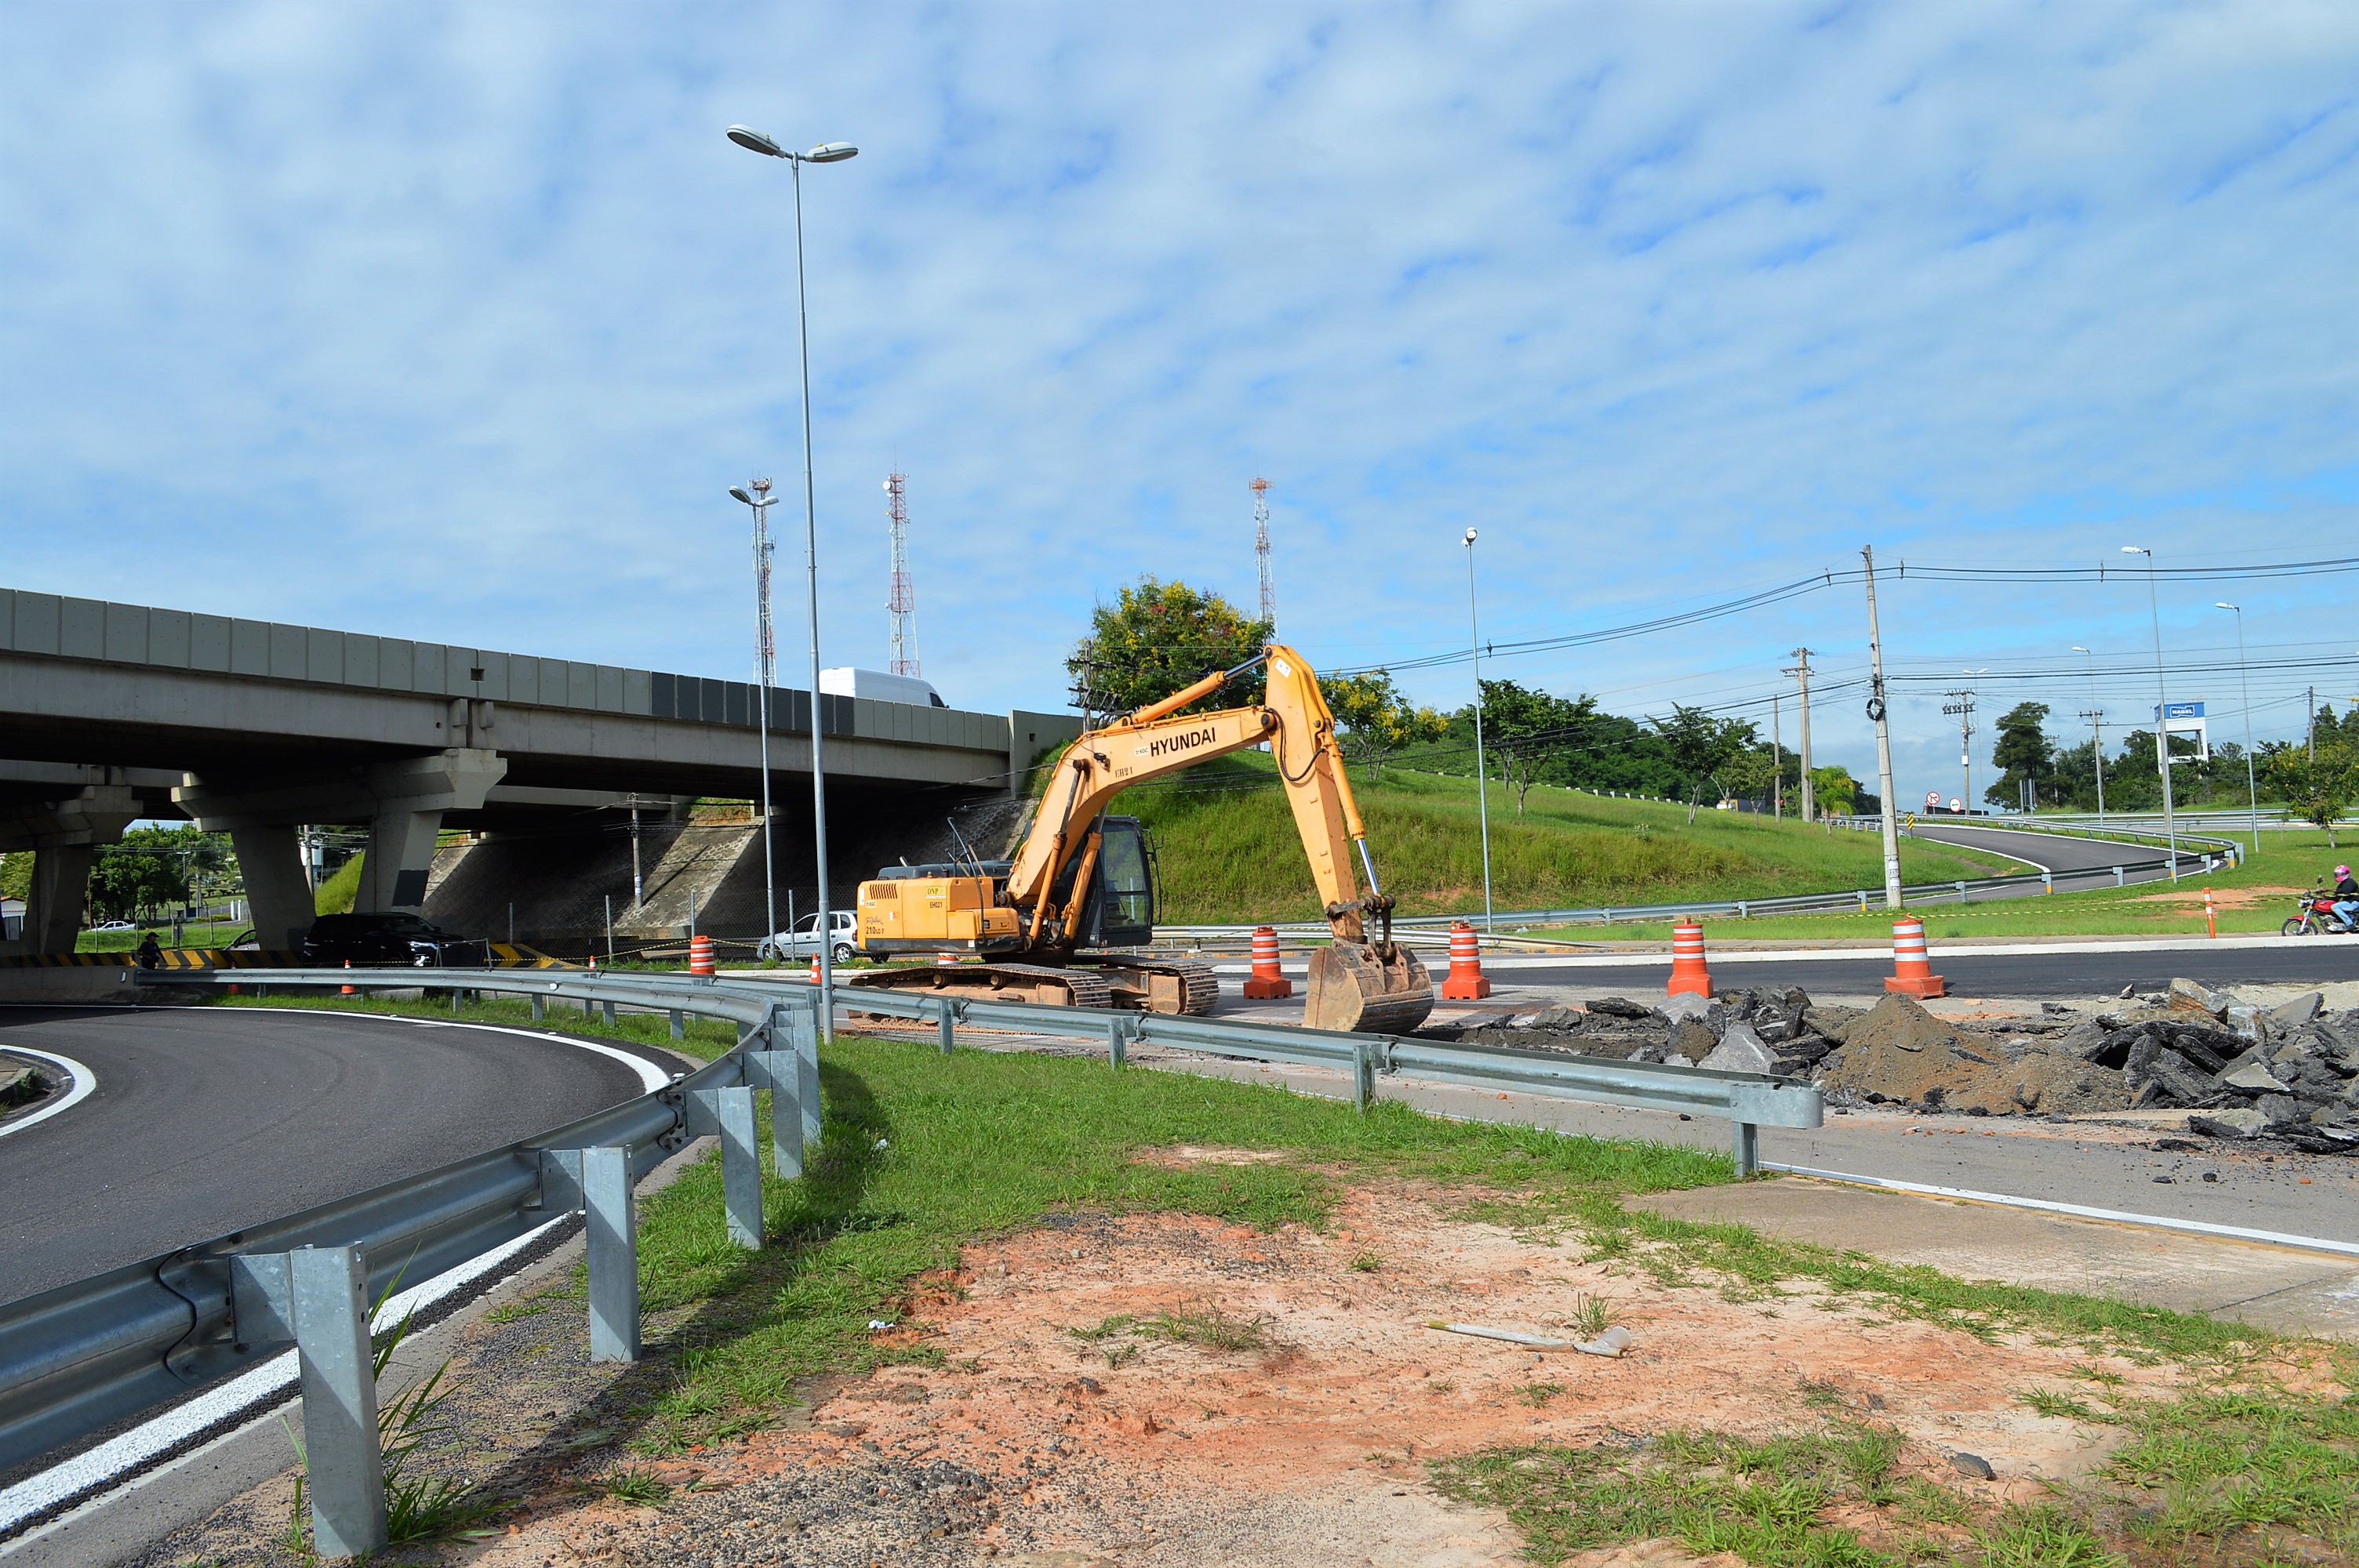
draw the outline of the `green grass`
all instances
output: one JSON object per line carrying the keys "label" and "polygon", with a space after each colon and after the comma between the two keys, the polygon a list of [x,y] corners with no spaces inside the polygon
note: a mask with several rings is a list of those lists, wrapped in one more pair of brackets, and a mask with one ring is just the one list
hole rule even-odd
{"label": "green grass", "polygon": [[[129,952],[136,949],[145,933],[152,930],[166,947],[172,946],[172,925],[168,918],[144,923],[133,930],[103,932],[82,931],[77,940],[76,952]],[[251,922],[206,921],[183,923],[181,946],[191,947],[221,946],[251,928]]]}
{"label": "green grass", "polygon": [[[1519,816],[1511,792],[1495,783],[1489,795],[1495,902],[1510,909],[1764,897],[1882,885],[1881,845],[1875,837],[1753,815],[1701,810],[1690,827],[1685,807],[1535,785]],[[1192,768],[1170,783],[1132,789],[1118,805],[1148,825],[1159,855],[1166,921],[1180,923],[1314,919],[1320,912],[1292,816],[1270,758],[1249,752]],[[1355,770],[1353,784],[1384,886],[1408,914],[1463,912],[1482,904],[1483,859],[1474,780],[1389,768],[1373,782]],[[2015,866],[1971,850],[1909,843],[1903,848],[1904,874],[1912,881],[1978,877]]]}
{"label": "green grass", "polygon": [[[2087,1366],[2085,1395],[2026,1394],[2031,1408],[2134,1434],[2100,1481],[2030,1508],[1997,1509],[1953,1487],[1895,1471],[1899,1439],[1804,1389],[1802,1429],[1765,1438],[1703,1433],[1481,1454],[1437,1467],[1443,1487],[1506,1509],[1542,1562],[1590,1544],[1663,1534],[1760,1563],[2070,1563],[2267,1560],[2229,1550],[2264,1525],[2353,1548],[2359,1412],[2342,1391],[2291,1393],[2269,1381],[2294,1346],[2262,1329],[2065,1292],[1960,1281],[1934,1271],[1624,1207],[1623,1195],[1731,1180],[1728,1160],[1694,1151],[1429,1118],[1389,1101],[1368,1113],[1277,1088],[1027,1054],[938,1053],[929,1043],[842,1038],[821,1054],[826,1129],[802,1179],[766,1184],[764,1251],[747,1253],[726,1239],[718,1160],[708,1156],[641,1206],[642,1307],[663,1328],[613,1396],[612,1417],[640,1453],[674,1451],[770,1426],[797,1403],[801,1379],[940,1358],[927,1342],[872,1334],[870,1321],[903,1322],[919,1300],[956,1294],[951,1271],[964,1247],[1041,1225],[1088,1225],[1093,1216],[1165,1210],[1262,1227],[1329,1225],[1344,1180],[1387,1175],[1422,1177],[1459,1189],[1462,1213],[1542,1241],[1574,1236],[1590,1259],[1677,1287],[1713,1289],[1738,1300],[1775,1299],[1798,1282],[1824,1288],[1864,1319],[1915,1318],[1994,1342],[2007,1335],[2180,1368],[2180,1392],[2158,1400],[2125,1394],[2120,1375]],[[1064,1328],[1117,1366],[1158,1339],[1242,1352],[1271,1327],[1204,1303]],[[1278,1162],[1171,1167],[1134,1157],[1179,1143],[1213,1143],[1289,1154]],[[665,1022],[625,1014],[615,1028],[577,1015],[558,1020],[580,1033],[647,1041]],[[582,1295],[577,1276],[504,1310],[520,1316]],[[699,1056],[727,1048],[726,1025],[695,1024],[690,1044]],[[1611,1316],[1606,1303],[1577,1297],[1574,1314],[1586,1333]],[[466,1014],[511,1022],[524,1010],[507,1003]],[[2359,1359],[2343,1353],[2342,1383],[2359,1378]],[[1523,1397],[1544,1404],[1557,1390],[1533,1383]],[[370,1008],[449,1017],[446,1007]]]}
{"label": "green grass", "polygon": [[[2322,831],[2300,829],[2262,833],[2260,851],[2234,870],[2184,876],[2175,888],[2168,882],[2091,889],[2046,896],[1914,906],[1908,912],[1925,920],[1929,936],[1939,939],[2039,935],[2202,935],[2205,931],[2202,893],[2207,885],[2217,895],[2253,891],[2254,902],[2235,907],[2214,905],[2218,929],[2224,933],[2276,932],[2294,909],[2294,894],[2353,857],[2353,849],[2330,847]],[[1708,927],[1756,940],[1890,941],[1892,915],[1878,903],[1864,916],[1853,913],[1776,916],[1740,922],[1727,917],[1707,923]],[[1611,927],[1586,925],[1528,932],[1573,939],[1669,939],[1670,923],[1617,924]],[[2158,859],[2161,850],[2124,845],[2125,859]]]}

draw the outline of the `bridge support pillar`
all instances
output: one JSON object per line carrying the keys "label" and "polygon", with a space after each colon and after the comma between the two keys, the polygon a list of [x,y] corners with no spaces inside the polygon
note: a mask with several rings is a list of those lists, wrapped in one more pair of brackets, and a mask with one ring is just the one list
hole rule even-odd
{"label": "bridge support pillar", "polygon": [[20,940],[0,943],[0,954],[15,956],[72,953],[77,946],[96,848],[118,842],[125,827],[141,814],[133,791],[122,784],[88,785],[66,799],[8,809],[0,816],[0,849],[33,851],[34,868]]}
{"label": "bridge support pillar", "polygon": [[374,765],[328,778],[278,783],[201,779],[190,774],[173,793],[176,803],[204,830],[231,832],[254,908],[256,940],[266,950],[297,946],[314,918],[313,898],[293,829],[303,824],[365,822],[371,837],[353,909],[363,913],[421,910],[441,816],[448,810],[480,810],[489,789],[506,774],[506,760],[488,749],[455,748]]}

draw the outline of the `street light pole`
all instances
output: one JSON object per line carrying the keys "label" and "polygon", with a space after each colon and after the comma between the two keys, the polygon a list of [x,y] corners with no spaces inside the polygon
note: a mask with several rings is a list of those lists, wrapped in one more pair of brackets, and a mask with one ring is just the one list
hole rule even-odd
{"label": "street light pole", "polygon": [[743,125],[731,125],[726,134],[734,143],[762,155],[788,161],[792,169],[798,293],[798,320],[802,393],[802,416],[805,461],[807,576],[810,606],[810,720],[814,813],[814,855],[817,883],[817,954],[820,968],[819,1027],[822,1036],[832,1030],[833,1018],[833,966],[822,741],[819,602],[817,599],[815,494],[808,342],[807,291],[799,176],[803,163],[834,163],[855,157],[858,149],[849,143],[828,143],[799,155],[783,148],[767,135]]}
{"label": "street light pole", "polygon": [[2167,841],[2171,881],[2178,881],[2179,857],[2176,844],[2173,786],[2168,746],[2168,703],[2158,613],[2158,597],[2152,548],[2140,546],[2122,546],[2123,553],[2141,554],[2147,558],[2151,611],[2157,660],[2158,689],[2158,724],[2157,745],[2163,789]]}
{"label": "street light pole", "polygon": [[1473,658],[1478,790],[1478,806],[1484,869],[1485,930],[1494,930],[1493,873],[1487,819],[1487,773],[1484,760],[1483,699],[1481,688],[1479,619],[1475,586],[1474,556],[1477,530],[1470,525],[1463,535],[1469,570],[1471,649]]}
{"label": "street light pole", "polygon": [[2235,614],[2239,648],[2240,683],[2247,736],[2245,750],[2248,777],[2248,806],[2254,857],[2258,860],[2258,828],[2256,786],[2249,689],[2249,677],[2240,606],[2220,600],[2215,607],[2230,611]]}
{"label": "street light pole", "polygon": [[2101,831],[2104,825],[2104,808],[2103,786],[2102,708],[2098,706],[2093,668],[2093,652],[2075,643],[2072,650],[2082,652],[2088,656],[2088,673],[2092,707],[2085,715],[2093,723],[2093,762],[2096,785],[2097,807]]}
{"label": "street light pole", "polygon": [[1872,546],[1863,546],[1871,654],[1871,695],[1865,710],[1875,729],[1879,784],[1882,794],[1881,821],[1886,906],[1897,911],[1902,905],[1897,805],[1889,739],[1881,642],[1874,580]]}
{"label": "street light pole", "polygon": [[775,937],[778,931],[772,833],[771,773],[768,748],[770,713],[768,697],[776,680],[775,645],[770,591],[773,545],[766,514],[777,498],[770,494],[771,480],[754,480],[749,488],[732,486],[729,494],[748,505],[755,513],[756,525],[754,546],[757,606],[757,668],[763,842],[765,859],[766,919],[765,942],[775,955]]}

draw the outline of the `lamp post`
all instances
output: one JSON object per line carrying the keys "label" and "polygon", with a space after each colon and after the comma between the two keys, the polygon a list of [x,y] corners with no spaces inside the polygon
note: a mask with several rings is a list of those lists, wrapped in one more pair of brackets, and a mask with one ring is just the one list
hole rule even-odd
{"label": "lamp post", "polygon": [[832,936],[830,906],[822,735],[814,489],[808,341],[807,296],[799,180],[801,165],[834,163],[855,157],[858,149],[850,143],[827,143],[801,154],[788,151],[764,134],[741,124],[729,126],[725,135],[735,144],[764,156],[788,160],[792,170],[798,292],[798,319],[802,392],[803,442],[805,449],[807,578],[810,606],[810,721],[814,805],[814,855],[817,883],[817,953],[820,968],[819,1029],[823,1035],[832,1028]]}
{"label": "lamp post", "polygon": [[2249,677],[2240,606],[2219,600],[2214,607],[2232,611],[2235,616],[2238,636],[2240,677],[2245,723],[2247,734],[2245,751],[2248,778],[2248,809],[2250,816],[2250,829],[2255,858],[2258,859],[2258,828],[2256,786],[2249,691]]}
{"label": "lamp post", "polygon": [[762,812],[766,899],[766,943],[773,942],[778,928],[776,912],[775,863],[772,838],[771,773],[767,743],[770,713],[767,695],[775,683],[775,651],[770,591],[771,562],[774,548],[766,517],[768,506],[776,503],[769,479],[758,479],[745,486],[731,486],[729,494],[752,508],[755,517],[754,556],[757,602],[757,671]]}
{"label": "lamp post", "polygon": [[1478,812],[1482,839],[1486,932],[1495,928],[1491,852],[1487,821],[1487,774],[1484,757],[1482,693],[1481,689],[1479,619],[1475,586],[1474,556],[1477,530],[1470,525],[1462,537],[1467,553],[1469,575],[1471,649],[1473,658],[1478,790]]}
{"label": "lamp post", "polygon": [[2082,652],[2088,658],[2088,673],[2092,707],[2087,715],[2093,725],[2093,762],[2096,784],[2097,807],[2101,831],[2104,825],[2104,809],[2103,787],[2102,709],[2098,707],[2093,668],[2093,652],[2082,645],[2074,644],[2071,650]]}
{"label": "lamp post", "polygon": [[2140,554],[2147,558],[2151,611],[2157,660],[2158,691],[2158,753],[2162,783],[2170,881],[2178,881],[2179,859],[2176,843],[2173,787],[2168,747],[2168,704],[2158,614],[2158,592],[2156,583],[2153,552],[2148,546],[2121,546],[2123,553]]}

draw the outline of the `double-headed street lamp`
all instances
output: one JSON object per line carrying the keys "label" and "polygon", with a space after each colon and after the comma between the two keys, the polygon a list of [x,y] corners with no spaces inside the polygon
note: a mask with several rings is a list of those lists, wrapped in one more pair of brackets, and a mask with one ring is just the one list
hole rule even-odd
{"label": "double-headed street lamp", "polygon": [[807,572],[810,609],[811,767],[814,799],[814,853],[817,883],[817,954],[821,974],[820,1025],[822,1034],[832,1027],[832,935],[830,904],[822,740],[820,640],[816,572],[816,539],[807,307],[799,177],[801,165],[834,163],[856,157],[857,148],[850,143],[832,142],[800,154],[786,150],[767,135],[742,124],[729,126],[725,135],[735,144],[764,156],[789,161],[793,172],[798,298],[805,458]]}
{"label": "double-headed street lamp", "polygon": [[2245,726],[2247,733],[2245,751],[2248,777],[2248,806],[2253,850],[2256,860],[2258,857],[2258,827],[2256,789],[2249,688],[2249,678],[2240,606],[2219,600],[2214,607],[2232,611],[2235,615],[2239,647],[2240,683],[2244,710]]}
{"label": "double-headed street lamp", "polygon": [[2169,713],[2158,614],[2158,592],[2157,589],[2153,552],[2148,546],[2121,546],[2123,553],[2140,554],[2147,558],[2151,610],[2157,663],[2158,690],[2158,752],[2162,783],[2170,881],[2178,881],[2179,857],[2176,844],[2173,786],[2168,746]]}

